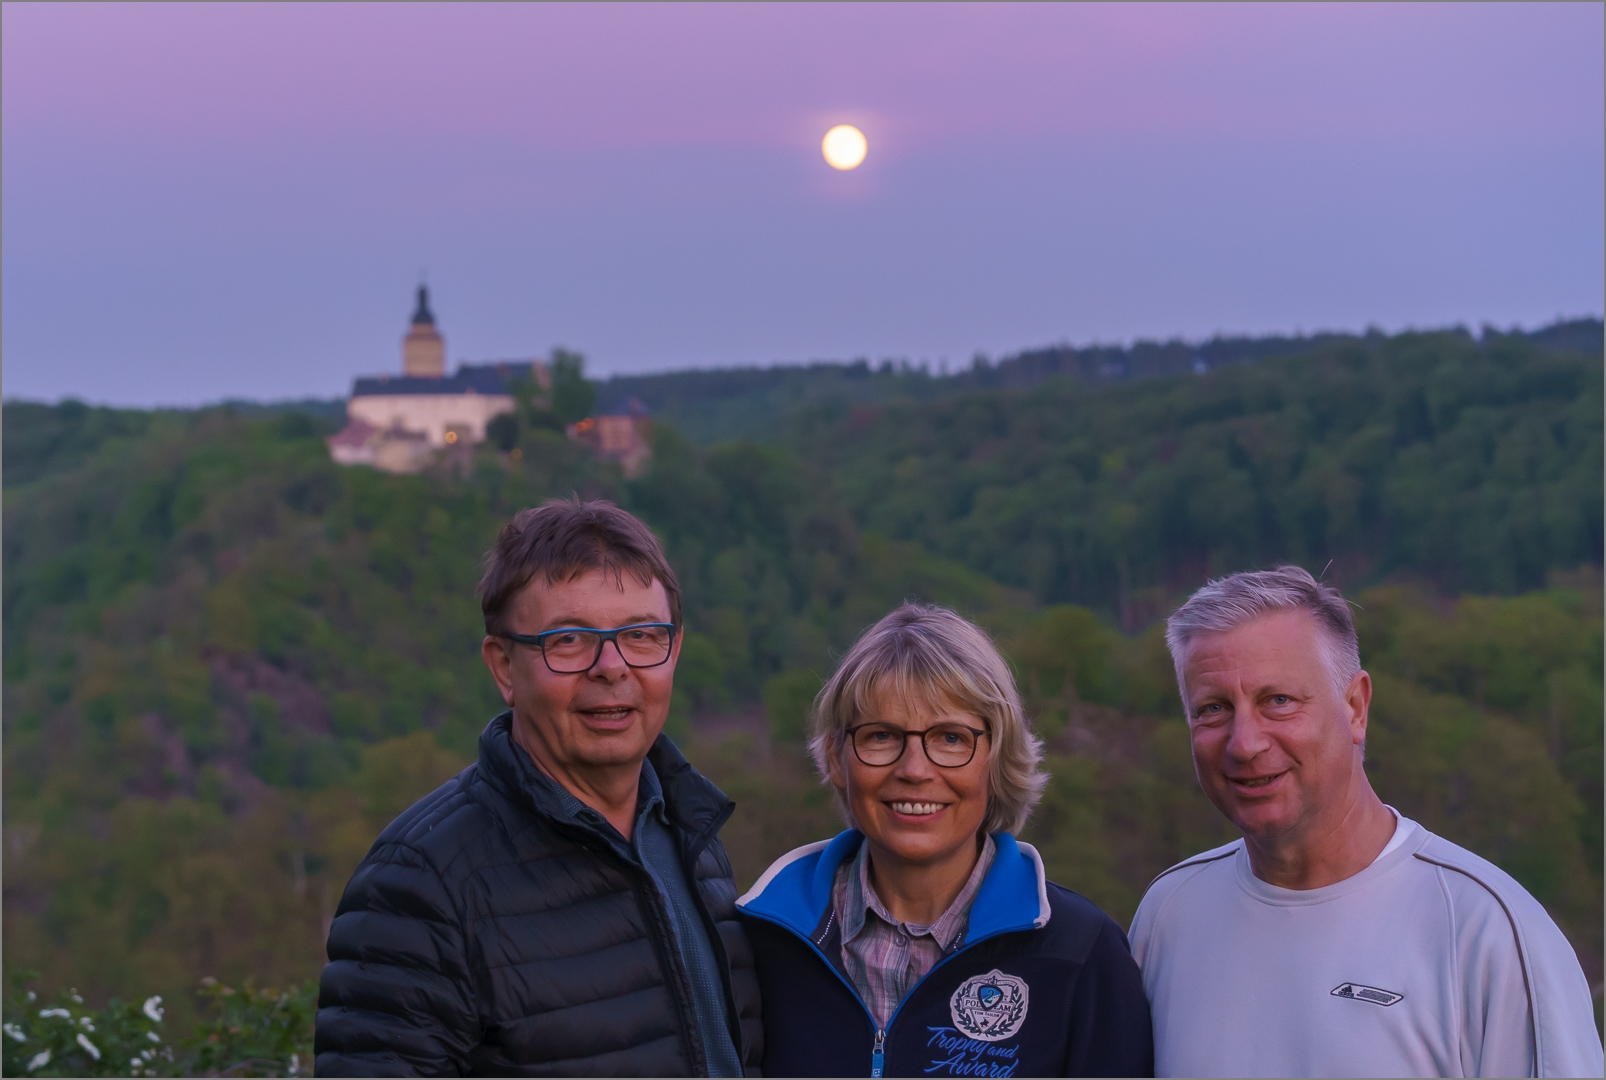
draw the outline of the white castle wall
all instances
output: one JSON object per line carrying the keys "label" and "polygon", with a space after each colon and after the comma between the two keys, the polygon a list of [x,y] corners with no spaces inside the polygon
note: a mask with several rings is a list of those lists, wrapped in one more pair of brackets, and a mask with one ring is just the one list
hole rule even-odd
{"label": "white castle wall", "polygon": [[433,448],[448,445],[447,432],[455,432],[457,439],[475,443],[484,441],[487,423],[497,415],[514,411],[515,406],[512,396],[466,393],[433,395],[373,395],[355,396],[348,400],[347,412],[350,419],[361,420],[380,429],[400,428],[424,433]]}

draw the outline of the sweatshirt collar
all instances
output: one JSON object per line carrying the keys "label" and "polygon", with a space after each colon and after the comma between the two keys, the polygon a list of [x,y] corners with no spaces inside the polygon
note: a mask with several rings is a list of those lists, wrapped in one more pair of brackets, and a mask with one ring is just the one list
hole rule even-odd
{"label": "sweatshirt collar", "polygon": [[[848,829],[832,839],[799,848],[777,860],[737,902],[738,910],[779,924],[808,939],[819,925],[832,903],[832,894],[837,868],[856,855],[865,837],[857,829]],[[993,834],[996,852],[971,906],[967,945],[1006,932],[1040,928],[1049,922],[1050,912],[1043,866],[1036,849],[1003,832]]]}
{"label": "sweatshirt collar", "polygon": [[1262,880],[1254,874],[1245,843],[1240,840],[1232,861],[1233,871],[1242,890],[1257,902],[1276,907],[1306,907],[1330,902],[1365,887],[1410,860],[1432,835],[1394,810],[1397,819],[1396,830],[1401,831],[1402,842],[1395,850],[1382,853],[1369,865],[1349,877],[1323,887],[1301,890],[1284,888]]}

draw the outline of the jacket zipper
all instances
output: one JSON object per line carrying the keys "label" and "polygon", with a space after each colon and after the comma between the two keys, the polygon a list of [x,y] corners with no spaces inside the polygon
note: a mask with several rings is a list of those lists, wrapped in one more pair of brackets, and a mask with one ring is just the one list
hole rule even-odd
{"label": "jacket zipper", "polygon": [[[684,873],[692,898],[709,938],[709,943],[718,961],[721,983],[727,1008],[728,1026],[739,1068],[746,1072],[745,1034],[742,1029],[739,1011],[734,995],[729,960],[717,927],[697,885],[695,866],[701,852],[716,840],[719,831],[734,812],[734,803],[728,803],[709,826],[696,838],[682,859]],[[733,906],[733,917],[737,914]]]}
{"label": "jacket zipper", "polygon": [[[588,841],[599,839],[592,834],[578,845],[583,849],[610,858],[623,867],[635,880],[634,890],[639,902],[646,900],[645,910],[657,916],[660,933],[650,938],[657,959],[667,974],[680,973],[688,988],[691,983],[675,944],[675,935],[652,874],[643,860],[633,862],[624,858],[605,839],[599,847]],[[710,1072],[697,1020],[695,1001],[689,998],[675,1001],[680,1008],[688,1059],[695,1069],[699,1059],[703,1060],[703,1072]],[[693,878],[689,877],[687,881],[695,903],[700,910],[704,909]],[[736,1041],[735,1046],[739,1065],[745,1070],[742,1045]],[[727,986],[727,998],[734,1018],[734,999]],[[671,991],[672,1001],[680,997]],[[706,846],[706,838],[699,847]]]}
{"label": "jacket zipper", "polygon": [[884,1058],[884,1041],[885,1031],[890,1029],[904,1005],[914,994],[921,984],[927,980],[933,973],[950,959],[966,950],[972,942],[968,942],[959,949],[942,957],[905,995],[903,1000],[899,1002],[887,1020],[885,1029],[877,1031],[876,1040],[872,1055],[872,1077],[879,1078],[883,1076]]}
{"label": "jacket zipper", "polygon": [[669,977],[665,988],[681,1009],[689,1061],[695,1071],[700,1058],[702,1063],[702,1075],[707,1075],[709,1069],[697,1015],[694,993],[682,997],[671,990],[671,982],[677,972],[686,990],[690,991],[690,977],[678,948],[671,918],[667,912],[665,902],[654,882],[650,871],[643,867],[641,873],[640,891],[638,895],[647,901],[647,907],[656,917],[659,933],[654,943],[660,961]]}

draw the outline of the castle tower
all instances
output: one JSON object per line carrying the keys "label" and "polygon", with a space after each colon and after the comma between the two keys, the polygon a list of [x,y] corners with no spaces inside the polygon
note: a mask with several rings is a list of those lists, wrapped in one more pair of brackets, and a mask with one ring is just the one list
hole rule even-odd
{"label": "castle tower", "polygon": [[436,328],[434,317],[429,307],[427,287],[421,284],[418,289],[417,307],[412,319],[412,324],[403,342],[403,374],[409,376],[440,378],[445,375],[445,354],[443,338]]}

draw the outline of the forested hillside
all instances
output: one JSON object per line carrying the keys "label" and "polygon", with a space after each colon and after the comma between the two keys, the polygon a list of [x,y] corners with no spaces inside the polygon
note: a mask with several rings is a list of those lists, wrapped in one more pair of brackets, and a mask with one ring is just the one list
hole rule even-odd
{"label": "forested hillside", "polygon": [[1028,830],[1056,877],[1127,920],[1147,880],[1170,862],[1232,835],[1197,791],[1158,620],[1206,575],[1293,559],[1340,582],[1359,603],[1363,659],[1378,681],[1368,768],[1386,801],[1516,873],[1567,927],[1594,985],[1601,981],[1602,659],[1602,356],[1555,341],[1448,333],[1335,339],[1300,354],[1147,379],[1090,381],[1062,371],[1035,383],[857,402],[827,395],[779,404],[765,441],[700,444],[660,422],[651,469],[632,481],[546,429],[519,430],[519,460],[490,448],[411,478],[331,465],[318,416],[215,409],[147,413],[7,403],[4,409],[4,963],[98,999],[163,993],[178,1011],[200,976],[283,984],[317,975],[327,925],[350,870],[388,818],[464,764],[499,701],[479,662],[480,617],[471,591],[494,530],[515,510],[555,495],[607,496],[639,514],[662,535],[685,590],[688,629],[670,729],[740,805],[724,836],[744,882],[781,851],[838,827],[801,747],[804,707],[820,679],[862,628],[905,597],[950,604],[990,628],[1008,651],[1052,752],[1053,787]]}
{"label": "forested hillside", "polygon": [[1154,379],[1089,393],[1073,382],[1048,383],[1034,393],[980,392],[923,406],[904,404],[810,417],[798,438],[798,454],[830,477],[833,494],[862,527],[912,541],[1044,599],[1090,603],[1134,627],[1158,616],[1168,599],[1208,575],[1280,559],[1299,561],[1354,585],[1400,573],[1430,579],[1442,592],[1512,592],[1540,587],[1552,569],[1598,560],[1601,546],[1601,353],[1550,352],[1519,336],[1474,341],[1457,333],[1340,340],[1300,358],[1233,367],[1198,378]]}

